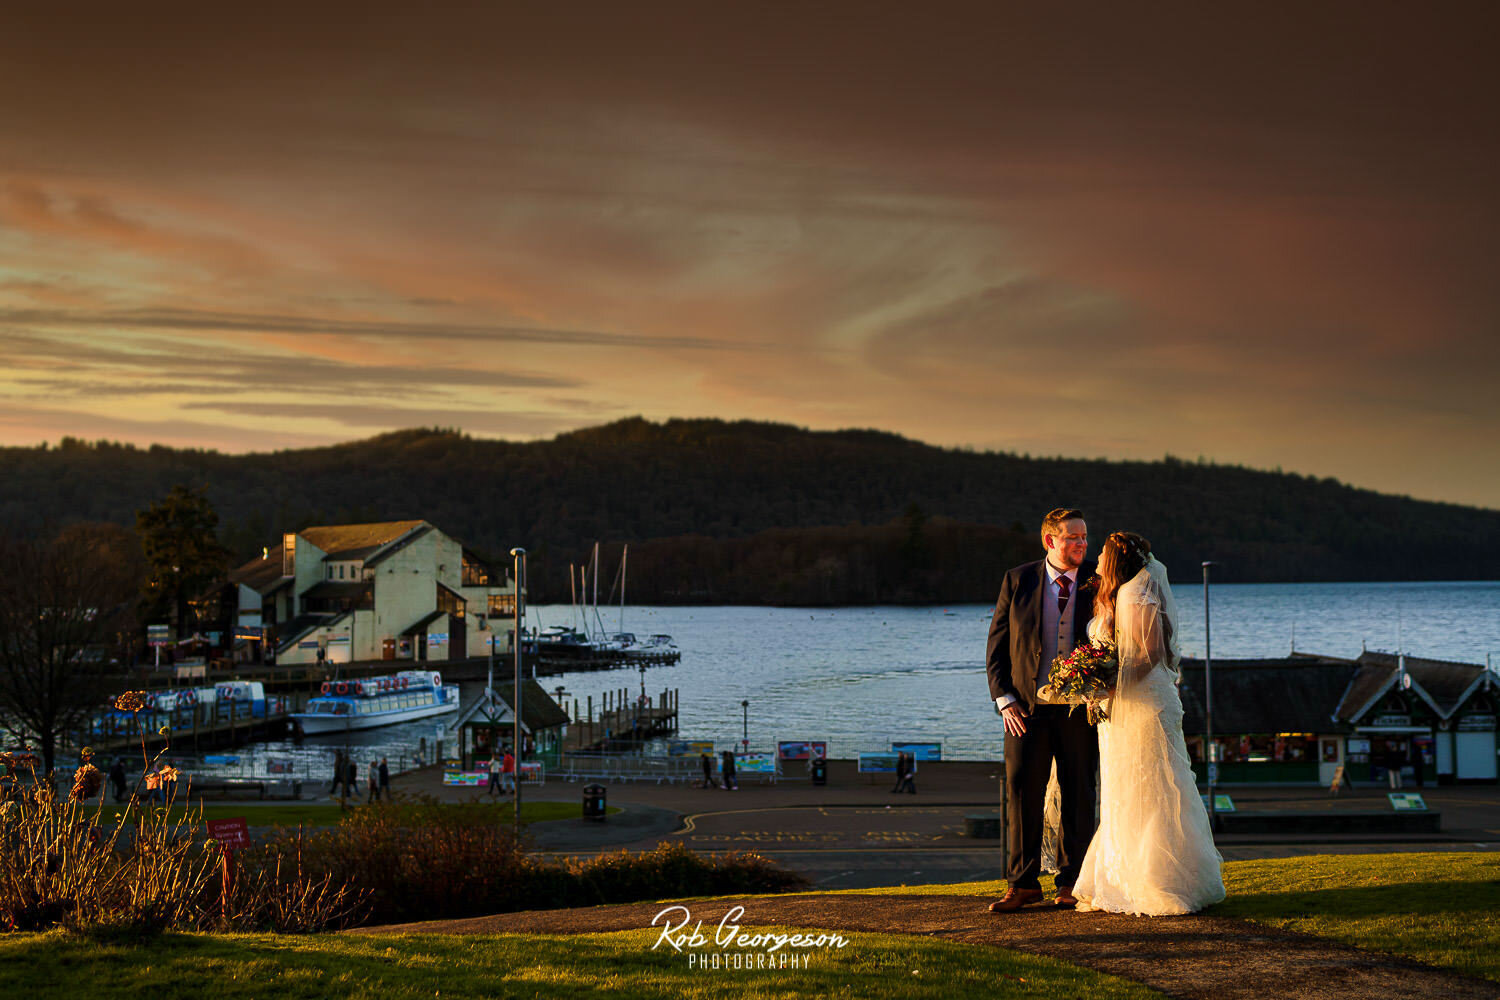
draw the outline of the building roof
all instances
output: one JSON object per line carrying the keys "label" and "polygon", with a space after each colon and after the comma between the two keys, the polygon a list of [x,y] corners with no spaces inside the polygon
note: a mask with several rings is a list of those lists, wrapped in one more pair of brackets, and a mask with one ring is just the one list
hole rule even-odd
{"label": "building roof", "polygon": [[286,622],[275,626],[275,631],[278,652],[288,648],[313,630],[339,621],[345,615],[339,614],[304,613]]}
{"label": "building roof", "polygon": [[267,548],[265,556],[252,559],[231,571],[228,575],[230,582],[248,587],[264,595],[275,588],[282,580],[282,547],[279,543],[273,548]]}
{"label": "building roof", "polygon": [[[1298,655],[1279,659],[1212,660],[1213,726],[1215,733],[1234,734],[1290,732],[1325,733],[1349,731],[1349,725],[1331,718],[1359,668],[1353,661],[1318,656]],[[1195,735],[1204,733],[1204,661],[1186,658],[1182,661],[1180,691],[1184,709],[1184,732]]]}
{"label": "building roof", "polygon": [[302,599],[358,599],[373,590],[373,583],[368,581],[321,581],[301,594]]}
{"label": "building roof", "polygon": [[[522,679],[522,724],[527,733],[566,725],[570,721],[567,714],[535,679]],[[450,728],[456,729],[464,725],[484,725],[487,718],[485,714],[485,698],[482,694]],[[508,720],[512,718],[511,709],[514,692],[514,682],[502,681],[495,685],[494,692],[501,709],[499,714]]]}
{"label": "building roof", "polygon": [[[1406,656],[1405,661],[1407,671],[1412,677],[1414,684],[1419,684],[1443,717],[1451,716],[1465,700],[1477,681],[1482,679],[1487,670],[1483,665]],[[1384,667],[1392,671],[1397,669],[1397,655],[1389,653],[1367,651],[1359,657],[1359,662],[1364,665]]]}
{"label": "building roof", "polygon": [[364,559],[420,528],[429,527],[424,520],[398,521],[348,525],[318,526],[303,529],[298,535],[325,553],[325,559]]}
{"label": "building roof", "polygon": [[425,633],[430,625],[439,618],[445,616],[447,612],[439,610],[435,610],[424,616],[416,622],[402,631],[401,636],[413,636]]}

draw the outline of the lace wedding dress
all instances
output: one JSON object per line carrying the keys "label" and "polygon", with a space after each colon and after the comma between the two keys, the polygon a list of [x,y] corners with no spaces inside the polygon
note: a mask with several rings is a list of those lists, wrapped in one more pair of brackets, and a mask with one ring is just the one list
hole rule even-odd
{"label": "lace wedding dress", "polygon": [[[1118,590],[1114,634],[1121,666],[1118,686],[1108,705],[1109,719],[1098,726],[1101,781],[1099,826],[1086,853],[1074,891],[1080,908],[1153,916],[1193,912],[1226,897],[1221,876],[1222,859],[1213,842],[1206,810],[1198,793],[1182,733],[1183,708],[1175,683],[1179,657],[1176,635],[1176,608],[1163,564],[1150,557],[1145,568]],[[1108,624],[1096,617],[1089,624],[1090,639],[1097,639]]]}

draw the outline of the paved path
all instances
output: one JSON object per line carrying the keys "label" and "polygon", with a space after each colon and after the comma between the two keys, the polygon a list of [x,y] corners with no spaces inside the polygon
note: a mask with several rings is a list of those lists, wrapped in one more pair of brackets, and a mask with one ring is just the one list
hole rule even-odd
{"label": "paved path", "polygon": [[[1372,997],[1469,1000],[1500,998],[1500,985],[1313,938],[1234,920],[1210,917],[1138,918],[1033,907],[1014,915],[996,916],[984,910],[988,900],[950,896],[760,896],[743,899],[744,914],[733,921],[744,927],[767,926],[930,935],[964,943],[1002,947],[1045,955],[1145,984],[1174,997],[1213,1000],[1262,1000],[1271,996],[1301,1000],[1367,1000]],[[493,933],[582,933],[651,928],[653,919],[668,903],[656,903],[506,914],[479,918],[367,928],[349,933],[379,934],[402,933],[488,934]],[[692,919],[715,927],[736,901],[716,900],[693,904]]]}

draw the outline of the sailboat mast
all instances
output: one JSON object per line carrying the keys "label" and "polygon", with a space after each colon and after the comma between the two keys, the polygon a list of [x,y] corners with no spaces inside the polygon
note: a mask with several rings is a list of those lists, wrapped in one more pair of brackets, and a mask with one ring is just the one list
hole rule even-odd
{"label": "sailboat mast", "polygon": [[626,574],[628,559],[628,544],[625,544],[622,554],[620,588],[620,622],[619,631],[623,633],[625,630],[624,609],[625,605],[625,596]]}
{"label": "sailboat mast", "polygon": [[[593,608],[596,621],[598,621],[598,580],[599,542],[596,541],[593,552],[593,569],[592,573],[593,591]],[[602,621],[599,625],[600,638],[603,639],[603,634]]]}

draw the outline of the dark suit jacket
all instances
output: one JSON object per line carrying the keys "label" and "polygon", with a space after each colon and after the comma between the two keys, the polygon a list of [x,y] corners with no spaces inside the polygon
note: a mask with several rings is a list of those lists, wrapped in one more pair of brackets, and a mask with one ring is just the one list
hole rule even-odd
{"label": "dark suit jacket", "polygon": [[[1004,577],[989,633],[987,653],[987,671],[992,702],[1005,695],[1015,695],[1029,713],[1036,707],[1036,678],[1041,666],[1043,606],[1041,602],[1048,589],[1044,559],[1012,568]],[[1092,612],[1093,588],[1084,586],[1095,574],[1096,564],[1087,560],[1078,570],[1077,579],[1081,592],[1074,599],[1087,601],[1074,609],[1074,643],[1083,640]]]}

